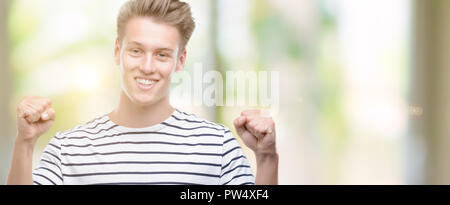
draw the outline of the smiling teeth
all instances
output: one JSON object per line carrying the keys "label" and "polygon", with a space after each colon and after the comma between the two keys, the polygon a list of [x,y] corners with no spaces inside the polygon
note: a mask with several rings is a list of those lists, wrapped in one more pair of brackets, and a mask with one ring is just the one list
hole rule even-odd
{"label": "smiling teeth", "polygon": [[155,81],[148,80],[144,79],[137,79],[137,82],[144,85],[151,85],[155,83]]}

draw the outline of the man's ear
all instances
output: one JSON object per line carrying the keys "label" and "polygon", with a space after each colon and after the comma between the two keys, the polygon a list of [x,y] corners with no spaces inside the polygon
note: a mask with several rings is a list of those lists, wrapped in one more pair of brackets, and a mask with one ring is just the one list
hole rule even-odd
{"label": "man's ear", "polygon": [[114,60],[116,65],[119,66],[120,66],[120,47],[119,40],[117,37],[115,43],[114,56]]}
{"label": "man's ear", "polygon": [[184,49],[182,54],[178,57],[178,61],[175,72],[178,72],[184,69],[185,64],[186,60],[186,56],[187,54],[186,49]]}

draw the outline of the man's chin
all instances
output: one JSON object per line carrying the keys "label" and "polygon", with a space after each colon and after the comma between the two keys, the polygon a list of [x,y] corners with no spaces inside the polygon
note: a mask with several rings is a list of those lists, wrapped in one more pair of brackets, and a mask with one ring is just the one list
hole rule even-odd
{"label": "man's chin", "polygon": [[139,106],[150,106],[154,104],[155,104],[155,99],[153,97],[147,96],[137,96],[131,101],[135,104]]}

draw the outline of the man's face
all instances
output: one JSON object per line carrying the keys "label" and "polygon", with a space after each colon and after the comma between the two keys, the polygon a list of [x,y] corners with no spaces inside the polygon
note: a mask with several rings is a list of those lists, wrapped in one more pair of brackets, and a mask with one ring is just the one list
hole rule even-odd
{"label": "man's face", "polygon": [[121,45],[116,40],[115,57],[115,63],[120,66],[121,70],[122,90],[128,97],[132,103],[142,106],[149,106],[169,96],[169,92],[171,77],[174,71],[179,71],[184,67],[186,52],[184,51],[179,55],[181,37],[178,31],[175,27],[165,24],[158,23],[148,17],[140,17],[129,20],[125,29],[124,36]]}

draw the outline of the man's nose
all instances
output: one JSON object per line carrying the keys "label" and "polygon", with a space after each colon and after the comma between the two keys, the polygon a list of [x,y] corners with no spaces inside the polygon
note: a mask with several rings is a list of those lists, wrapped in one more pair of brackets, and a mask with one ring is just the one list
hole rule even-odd
{"label": "man's nose", "polygon": [[152,62],[153,62],[153,59],[151,54],[148,54],[144,60],[140,67],[140,69],[143,73],[148,74],[155,72],[155,69]]}

